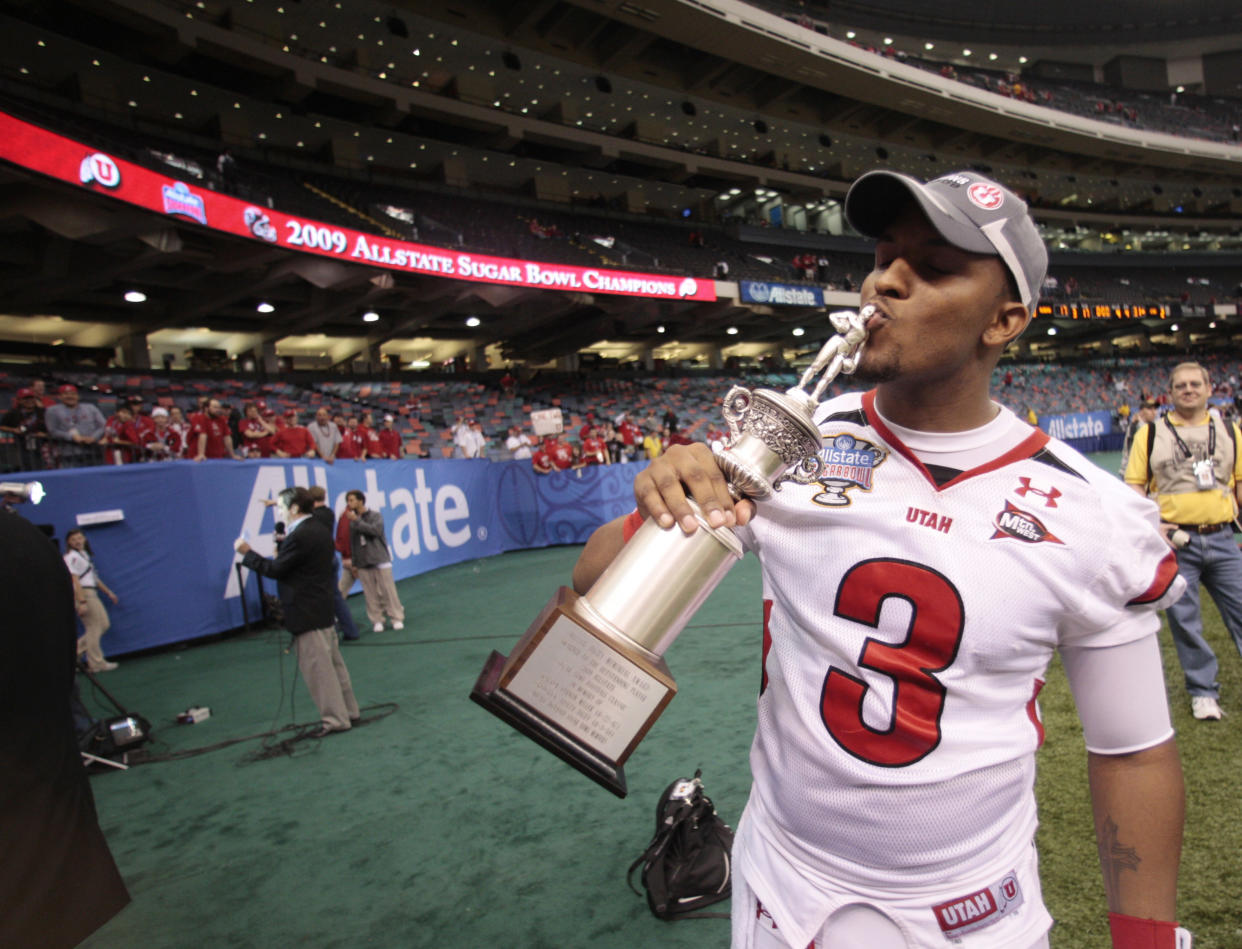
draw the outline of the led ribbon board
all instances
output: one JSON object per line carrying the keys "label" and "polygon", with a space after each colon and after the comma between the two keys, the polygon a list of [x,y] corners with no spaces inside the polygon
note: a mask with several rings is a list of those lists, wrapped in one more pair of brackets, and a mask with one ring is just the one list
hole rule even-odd
{"label": "led ribbon board", "polygon": [[715,301],[714,280],[577,266],[490,256],[403,241],[301,218],[169,178],[0,112],[0,158],[29,170],[162,214],[278,247],[391,270],[446,277],[459,280],[533,288],[678,300]]}

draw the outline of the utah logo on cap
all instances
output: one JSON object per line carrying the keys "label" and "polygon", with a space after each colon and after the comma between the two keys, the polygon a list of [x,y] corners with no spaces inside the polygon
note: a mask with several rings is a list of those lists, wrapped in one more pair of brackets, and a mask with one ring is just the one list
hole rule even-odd
{"label": "utah logo on cap", "polygon": [[993,184],[986,182],[976,182],[967,189],[967,195],[971,202],[982,209],[990,211],[998,210],[1004,202],[1004,195],[1000,188]]}

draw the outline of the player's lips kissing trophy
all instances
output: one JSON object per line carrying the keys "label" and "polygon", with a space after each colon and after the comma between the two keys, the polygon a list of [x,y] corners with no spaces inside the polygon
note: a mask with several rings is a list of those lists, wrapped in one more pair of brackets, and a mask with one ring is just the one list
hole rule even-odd
{"label": "player's lips kissing trophy", "polygon": [[[692,500],[699,529],[688,536],[677,528],[662,529],[649,517],[584,596],[561,586],[508,657],[493,651],[471,693],[472,699],[621,798],[628,792],[622,766],[678,689],[662,656],[744,550],[730,529],[711,527]],[[866,322],[877,310],[869,305],[859,313],[842,312],[829,315],[837,334],[830,338],[795,387],[783,392],[734,386],[725,396],[722,410],[731,432],[730,444],[715,455],[733,496],[761,501],[789,480],[804,484],[816,481],[822,472],[821,436],[812,419],[829,383],[840,373],[854,372],[867,336]]]}

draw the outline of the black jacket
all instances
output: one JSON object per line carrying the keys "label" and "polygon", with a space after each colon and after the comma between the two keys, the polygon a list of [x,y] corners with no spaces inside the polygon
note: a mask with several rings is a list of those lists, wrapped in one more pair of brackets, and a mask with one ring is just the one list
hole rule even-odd
{"label": "black jacket", "polygon": [[76,629],[71,582],[56,546],[39,530],[15,513],[0,512],[0,574],[13,579],[0,589],[0,753],[0,942],[0,946],[69,949],[79,944],[129,902],[129,896],[100,829],[88,776],[83,766],[69,709],[73,690]]}
{"label": "black jacket", "polygon": [[331,533],[318,518],[312,516],[299,523],[296,528],[282,543],[276,558],[268,560],[252,550],[244,555],[242,562],[244,566],[277,581],[279,596],[284,609],[285,627],[294,635],[335,625],[334,592],[335,588],[334,547]]}

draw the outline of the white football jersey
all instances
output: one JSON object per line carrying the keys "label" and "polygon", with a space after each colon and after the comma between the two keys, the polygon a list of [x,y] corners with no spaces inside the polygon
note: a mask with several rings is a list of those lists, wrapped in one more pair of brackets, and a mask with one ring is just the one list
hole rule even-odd
{"label": "white football jersey", "polygon": [[755,892],[785,929],[801,934],[818,932],[814,878],[845,880],[865,889],[928,891],[965,869],[998,866],[1030,842],[1035,828],[1034,753],[1044,737],[1035,700],[1054,650],[1061,644],[1114,646],[1154,634],[1158,611],[1182,593],[1174,556],[1159,534],[1155,506],[1057,440],[1008,416],[998,450],[974,466],[942,484],[875,412],[874,393],[851,393],[823,404],[815,417],[823,435],[821,480],[808,486],[786,483],[738,535],[761,558],[764,594],[763,683],[751,759],[754,783],[741,835]]}

